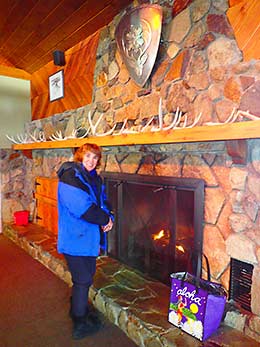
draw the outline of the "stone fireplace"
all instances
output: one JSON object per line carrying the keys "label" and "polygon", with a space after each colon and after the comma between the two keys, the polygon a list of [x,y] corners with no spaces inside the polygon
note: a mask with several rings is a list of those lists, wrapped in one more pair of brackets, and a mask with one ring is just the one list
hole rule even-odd
{"label": "stone fireplace", "polygon": [[[30,129],[44,130],[51,126],[69,132],[72,126],[85,126],[88,121],[87,113],[91,110],[94,122],[103,112],[105,121],[100,123],[100,132],[105,131],[116,122],[121,123],[128,117],[130,130],[135,131],[145,118],[158,115],[159,98],[162,98],[164,122],[167,127],[178,107],[188,116],[188,125],[192,123],[196,115],[203,111],[201,124],[223,122],[228,118],[233,108],[248,111],[260,117],[260,74],[259,61],[244,62],[225,13],[228,7],[227,1],[211,1],[203,0],[193,2],[179,13],[181,17],[172,18],[172,1],[163,1],[164,11],[163,39],[152,75],[148,83],[142,89],[134,84],[117,52],[113,34],[118,18],[103,30],[97,54],[97,60],[94,81],[93,103],[80,108],[32,122],[25,126]],[[156,182],[157,177],[166,177],[170,180],[204,180],[204,206],[202,220],[202,245],[197,244],[209,260],[211,270],[212,280],[221,283],[228,291],[230,283],[230,258],[252,265],[251,312],[239,308],[227,313],[226,322],[256,340],[260,341],[260,303],[259,299],[260,281],[260,139],[251,139],[244,142],[246,150],[241,161],[231,154],[228,141],[218,141],[141,145],[126,146],[122,145],[104,147],[102,169],[104,173],[108,173],[143,176],[148,176]],[[63,161],[71,159],[72,153],[70,149],[34,150],[31,156],[24,156],[22,152],[2,149],[0,153],[1,193],[2,197],[0,205],[4,222],[13,222],[13,212],[19,209],[29,209],[33,215],[34,207],[33,195],[35,176],[56,177],[56,172]],[[133,255],[136,248],[137,239],[127,242],[130,248],[128,255]],[[112,253],[119,252],[118,256],[124,256],[122,249],[110,245]],[[172,30],[177,27],[181,21],[183,30]],[[151,235],[162,231],[151,229]],[[147,255],[146,263],[152,258]],[[145,246],[139,251],[145,253]],[[131,261],[137,261],[133,256]]]}
{"label": "stone fireplace", "polygon": [[[155,181],[157,176],[172,178],[202,179],[205,183],[204,191],[205,195],[203,221],[203,251],[209,259],[212,280],[222,283],[229,291],[230,277],[230,262],[231,258],[253,265],[251,295],[251,313],[243,309],[228,312],[227,323],[234,326],[253,338],[258,339],[260,309],[258,295],[260,285],[259,280],[259,224],[258,207],[260,199],[259,187],[257,183],[260,179],[259,158],[260,140],[248,140],[249,158],[247,165],[234,165],[230,156],[228,155],[225,142],[210,142],[204,143],[119,147],[104,148],[102,172],[113,172],[119,175],[123,173],[153,177]],[[2,193],[4,197],[2,205],[2,214],[5,222],[13,222],[13,210],[28,208],[33,210],[33,202],[31,198],[31,192],[34,188],[34,180],[36,176],[55,177],[58,168],[62,162],[71,159],[71,150],[44,150],[34,151],[32,159],[26,158],[20,153],[15,154],[11,151],[1,150],[1,157]],[[17,198],[17,186],[18,182],[21,186],[19,193],[21,204]]]}

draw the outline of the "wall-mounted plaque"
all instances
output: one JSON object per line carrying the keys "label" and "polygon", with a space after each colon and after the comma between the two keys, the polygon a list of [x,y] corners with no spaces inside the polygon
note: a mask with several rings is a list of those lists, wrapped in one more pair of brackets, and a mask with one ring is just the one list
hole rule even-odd
{"label": "wall-mounted plaque", "polygon": [[117,44],[123,61],[127,68],[130,75],[139,86],[143,86],[146,82],[150,75],[155,62],[159,46],[162,22],[162,9],[159,5],[145,4],[134,8],[126,13],[121,19],[116,29],[115,35]]}
{"label": "wall-mounted plaque", "polygon": [[61,70],[48,77],[50,78],[49,79],[49,98],[50,102],[51,102],[64,97],[64,72],[65,71]]}

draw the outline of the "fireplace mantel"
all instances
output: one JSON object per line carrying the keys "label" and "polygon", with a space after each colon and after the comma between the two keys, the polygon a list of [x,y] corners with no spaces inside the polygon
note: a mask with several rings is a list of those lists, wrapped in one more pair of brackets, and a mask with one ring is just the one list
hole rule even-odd
{"label": "fireplace mantel", "polygon": [[95,143],[101,147],[110,146],[136,145],[143,144],[152,144],[175,143],[198,142],[232,140],[258,138],[260,137],[260,121],[254,121],[238,122],[230,124],[224,124],[197,126],[193,128],[178,129],[174,129],[166,131],[150,132],[105,136],[96,136],[79,139],[72,139],[57,141],[50,141],[30,143],[20,144],[15,144],[11,147],[15,150],[49,149],[56,148],[71,148],[78,147],[87,142],[90,143]]}

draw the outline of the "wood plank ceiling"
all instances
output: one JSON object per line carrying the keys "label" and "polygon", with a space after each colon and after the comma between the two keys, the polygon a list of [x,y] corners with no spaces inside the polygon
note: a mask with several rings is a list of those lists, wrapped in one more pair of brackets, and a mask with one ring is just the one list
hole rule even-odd
{"label": "wood plank ceiling", "polygon": [[110,23],[112,19],[133,0],[24,0],[9,0],[5,1],[0,1],[0,75],[1,73],[1,66],[23,70],[30,75],[49,62],[53,60],[53,51],[58,50],[65,51],[91,35],[99,29]]}

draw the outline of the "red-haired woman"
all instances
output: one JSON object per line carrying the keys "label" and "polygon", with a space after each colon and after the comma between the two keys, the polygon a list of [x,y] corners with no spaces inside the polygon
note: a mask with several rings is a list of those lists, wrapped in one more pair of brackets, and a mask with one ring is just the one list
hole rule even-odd
{"label": "red-haired woman", "polygon": [[99,167],[101,159],[101,151],[100,147],[94,144],[85,144],[76,150],[73,162],[64,162],[58,171],[59,182],[58,187],[58,242],[57,244],[58,252],[63,254],[67,262],[72,278],[73,285],[72,290],[71,310],[70,314],[73,321],[73,328],[72,337],[75,339],[80,339],[93,333],[98,330],[98,322],[94,319],[90,319],[88,303],[88,296],[89,288],[93,282],[93,278],[96,270],[96,258],[99,254],[100,248],[101,233],[111,230],[113,223],[113,219],[112,212],[107,201],[104,188],[101,177],[97,173],[96,168]]}

